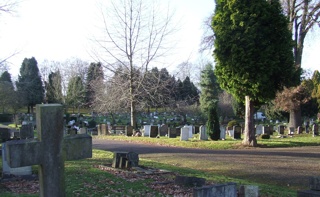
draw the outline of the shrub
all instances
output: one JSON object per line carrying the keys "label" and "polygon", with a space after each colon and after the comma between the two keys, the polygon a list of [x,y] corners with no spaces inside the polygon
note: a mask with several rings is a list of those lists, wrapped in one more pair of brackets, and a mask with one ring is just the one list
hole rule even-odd
{"label": "shrub", "polygon": [[228,122],[227,127],[239,126],[239,122],[238,124],[237,120],[232,120]]}
{"label": "shrub", "polygon": [[0,114],[0,122],[12,122],[13,120],[13,115],[11,114]]}
{"label": "shrub", "polygon": [[270,135],[264,134],[262,134],[261,137],[261,139],[270,139]]}
{"label": "shrub", "polygon": [[92,119],[93,120],[88,121],[88,128],[95,128],[97,123],[96,122],[96,121]]}

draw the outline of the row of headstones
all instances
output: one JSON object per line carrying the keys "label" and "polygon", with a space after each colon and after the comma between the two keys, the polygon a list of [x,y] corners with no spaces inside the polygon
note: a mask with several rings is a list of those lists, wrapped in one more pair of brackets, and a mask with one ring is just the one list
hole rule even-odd
{"label": "row of headstones", "polygon": [[34,138],[34,133],[33,124],[25,124],[27,125],[22,125],[20,129],[14,129],[7,127],[0,127],[0,138],[1,142],[10,141],[8,140],[15,139],[30,139]]}

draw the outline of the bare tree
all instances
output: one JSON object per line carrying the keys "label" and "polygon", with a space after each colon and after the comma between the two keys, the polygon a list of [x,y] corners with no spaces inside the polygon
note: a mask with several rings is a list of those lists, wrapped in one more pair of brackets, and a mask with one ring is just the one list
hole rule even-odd
{"label": "bare tree", "polygon": [[[130,105],[131,126],[136,126],[136,107],[138,103],[141,92],[148,91],[148,87],[144,86],[144,81],[150,67],[151,62],[155,62],[156,58],[162,58],[168,51],[170,44],[167,39],[174,31],[174,28],[170,27],[172,19],[168,6],[164,11],[160,5],[157,5],[150,1],[133,0],[110,1],[107,7],[101,6],[101,13],[103,25],[102,36],[93,38],[97,48],[92,54],[97,60],[97,62],[102,62],[107,70],[106,74],[112,76],[117,72],[127,77],[128,84],[123,84],[111,83],[118,86],[118,90],[125,88],[124,95],[120,98],[125,98]],[[135,74],[136,72],[140,73],[139,78]],[[118,69],[120,66],[122,69]]]}
{"label": "bare tree", "polygon": [[[288,28],[293,34],[294,47],[293,48],[294,54],[295,64],[297,71],[301,70],[302,57],[303,57],[304,42],[307,35],[310,31],[315,25],[320,25],[320,0],[281,0],[282,6],[285,13],[289,20],[289,24]],[[300,104],[298,103],[296,104],[297,108],[294,110],[290,110],[290,120],[289,125],[293,127],[301,126],[301,111]],[[297,72],[298,75],[301,72]]]}
{"label": "bare tree", "polygon": [[[2,0],[4,1],[0,2],[0,15],[1,17],[4,13],[7,14],[14,14],[16,9],[20,2],[19,0]],[[20,52],[21,51],[17,50],[15,51],[6,57],[4,57],[0,58],[0,66],[2,67],[7,65],[5,64],[7,61],[7,60],[14,56]]]}

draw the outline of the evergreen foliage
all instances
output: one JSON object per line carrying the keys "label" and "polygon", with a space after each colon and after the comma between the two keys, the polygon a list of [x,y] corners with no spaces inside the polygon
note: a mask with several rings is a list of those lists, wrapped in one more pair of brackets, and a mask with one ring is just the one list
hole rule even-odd
{"label": "evergreen foliage", "polygon": [[67,97],[67,104],[73,107],[74,110],[77,106],[78,110],[85,102],[85,88],[81,79],[80,76],[76,76],[71,78],[68,84]]}
{"label": "evergreen foliage", "polygon": [[46,98],[48,103],[63,103],[62,86],[61,81],[62,81],[60,72],[59,70],[55,72],[51,72],[48,77],[48,82],[46,86],[47,91],[46,94]]}
{"label": "evergreen foliage", "polygon": [[210,106],[207,111],[208,117],[208,119],[206,125],[206,130],[207,134],[210,138],[210,139],[214,140],[218,140],[220,137],[220,129],[219,120],[216,107],[214,106]]}
{"label": "evergreen foliage", "polygon": [[200,106],[203,113],[207,114],[207,128],[206,126],[208,136],[213,140],[218,140],[220,137],[220,126],[217,111],[218,95],[221,90],[218,83],[216,82],[216,78],[214,74],[212,65],[211,64],[207,64],[205,68],[201,73],[201,80],[200,85],[201,89],[200,100]]}
{"label": "evergreen foliage", "polygon": [[214,55],[216,63],[215,73],[222,88],[232,93],[237,100],[243,102],[245,96],[250,96],[256,106],[258,106],[274,98],[276,92],[286,86],[294,85],[297,81],[293,77],[296,71],[293,65],[293,60],[291,32],[287,29],[287,20],[283,15],[279,1],[275,0],[268,1],[262,0],[257,0],[247,1],[243,0],[233,1],[220,0],[216,2],[216,9],[212,24],[215,36],[215,46]]}
{"label": "evergreen foliage", "polygon": [[100,62],[96,63],[91,63],[88,69],[86,81],[86,103],[87,107],[88,107],[92,106],[93,100],[94,102],[95,91],[94,87],[96,83],[103,83],[104,75],[103,68]]}
{"label": "evergreen foliage", "polygon": [[12,82],[10,73],[8,71],[4,71],[0,77],[0,105],[2,109],[2,113],[5,113],[5,110],[11,106],[15,104],[15,101],[14,103],[16,93]]}
{"label": "evergreen foliage", "polygon": [[41,104],[44,100],[44,89],[38,66],[37,60],[33,57],[29,59],[27,58],[26,57],[23,61],[20,69],[20,73],[18,77],[18,80],[16,84],[19,97],[23,98],[23,104],[27,106],[28,108],[28,113],[33,113],[33,107],[37,104]]}

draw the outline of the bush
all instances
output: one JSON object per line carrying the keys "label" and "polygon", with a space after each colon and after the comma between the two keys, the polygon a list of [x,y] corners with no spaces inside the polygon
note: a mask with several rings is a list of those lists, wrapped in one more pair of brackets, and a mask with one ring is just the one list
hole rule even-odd
{"label": "bush", "polygon": [[238,124],[237,120],[232,120],[228,122],[227,127],[239,126],[239,122]]}
{"label": "bush", "polygon": [[262,134],[261,137],[261,139],[270,139],[270,135],[264,134]]}
{"label": "bush", "polygon": [[12,122],[13,120],[13,115],[11,114],[0,114],[0,122]]}
{"label": "bush", "polygon": [[88,128],[95,128],[97,123],[96,122],[96,121],[92,119],[92,121],[91,119],[88,123]]}

